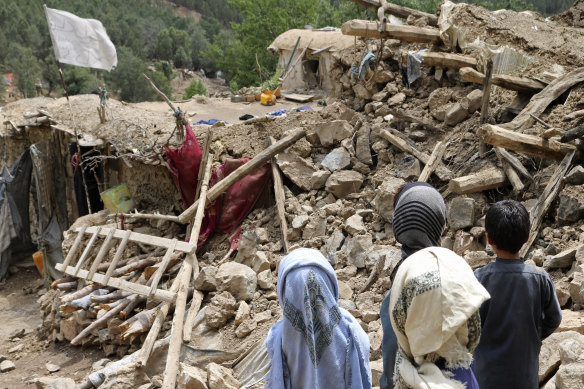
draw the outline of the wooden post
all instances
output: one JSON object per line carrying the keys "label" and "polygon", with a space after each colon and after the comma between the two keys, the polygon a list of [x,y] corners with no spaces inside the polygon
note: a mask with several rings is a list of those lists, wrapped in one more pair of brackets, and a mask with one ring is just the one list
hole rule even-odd
{"label": "wooden post", "polygon": [[[196,314],[198,313],[202,300],[202,296],[200,296],[200,301],[198,294],[194,293],[187,315],[183,331],[183,340],[186,342],[190,341],[192,329]],[[191,235],[195,245],[197,244],[204,215],[204,206],[201,211],[197,210]],[[211,177],[211,161],[213,160],[213,156],[211,154],[208,158],[208,166],[202,181],[203,182],[200,199],[206,199],[210,177]],[[199,274],[199,269],[197,259],[194,254],[192,259],[193,265],[193,281],[195,281]]]}
{"label": "wooden post", "polygon": [[491,145],[501,147],[541,158],[561,159],[569,152],[575,149],[575,146],[568,144],[559,142],[552,140],[547,140],[537,136],[529,135],[511,131],[495,125],[485,124],[479,129],[478,134],[480,140]]}
{"label": "wooden post", "polygon": [[417,181],[423,182],[427,182],[431,175],[434,171],[440,162],[446,150],[446,144],[442,142],[438,142],[435,147],[431,155],[419,177]]}
{"label": "wooden post", "polygon": [[110,229],[106,238],[100,249],[100,250],[89,271],[88,276],[91,279],[97,270],[103,259],[109,250],[111,246],[111,242],[115,233],[115,229]]}
{"label": "wooden post", "polygon": [[519,193],[524,189],[524,185],[519,177],[517,173],[513,168],[502,156],[499,151],[500,148],[495,148],[495,152],[505,172],[506,177],[514,188],[514,192]]}
{"label": "wooden post", "polygon": [[161,262],[159,267],[152,278],[151,289],[151,295],[157,290],[159,282],[167,268],[170,262],[173,253],[177,243],[178,243],[177,239],[173,239],[171,245],[167,250]]}
{"label": "wooden post", "polygon": [[549,207],[556,197],[560,190],[563,179],[569,168],[572,160],[575,154],[575,150],[568,152],[556,170],[538,199],[538,201],[530,213],[531,225],[529,239],[520,251],[521,257],[524,257],[537,237],[542,220]]}
{"label": "wooden post", "polygon": [[[284,248],[284,252],[288,253],[289,248],[289,244],[287,236],[287,223],[285,215],[285,196],[283,186],[282,177],[279,169],[274,159],[272,159],[271,163],[274,182],[274,190],[276,202],[280,223],[282,238],[282,243]],[[270,145],[275,143],[275,139],[272,137],[270,137]]]}
{"label": "wooden post", "polygon": [[479,192],[490,189],[494,189],[502,186],[505,182],[505,175],[501,170],[492,168],[492,169],[483,170],[477,173],[462,177],[459,177],[450,181],[448,187],[450,192],[458,194],[466,194]]}
{"label": "wooden post", "polygon": [[210,148],[211,141],[213,136],[213,132],[212,127],[207,128],[205,144],[203,150],[200,167],[198,172],[197,185],[194,199],[198,199],[200,192],[206,169],[206,166]]}
{"label": "wooden post", "polygon": [[[298,129],[292,133],[266,149],[257,155],[251,160],[234,171],[210,189],[207,195],[207,203],[211,204],[223,193],[230,187],[241,179],[254,171],[274,156],[287,148],[306,135],[305,129]],[[198,206],[200,199],[195,202],[179,216],[179,222],[185,223],[192,219]]]}
{"label": "wooden post", "polygon": [[112,274],[116,268],[118,263],[121,258],[129,240],[131,234],[131,230],[127,230],[125,233],[112,261],[106,273],[104,280],[106,285],[112,275]]}
{"label": "wooden post", "polygon": [[[493,68],[493,62],[490,58],[487,63],[485,81],[483,87],[483,95],[482,100],[480,120],[480,124],[482,125],[486,123],[488,119],[488,115],[490,98],[492,78]],[[486,144],[480,140],[479,145],[479,156],[484,157],[487,151]]]}
{"label": "wooden post", "polygon": [[78,262],[75,267],[74,276],[78,276],[77,275],[83,264],[89,255],[90,252],[99,234],[101,227],[102,226],[98,226],[97,229],[92,236],[89,241],[86,247],[78,261]]}
{"label": "wooden post", "polygon": [[[194,267],[198,273],[198,265],[195,253],[190,253],[182,264],[185,270],[180,279],[178,288],[174,314],[172,324],[171,334],[165,370],[163,374],[163,389],[175,389],[178,372],[180,352],[183,341],[184,318],[185,314],[189,284],[191,280],[191,274]],[[190,237],[190,241],[196,246],[198,239],[203,219],[207,196],[208,184],[210,176],[213,155],[209,155],[207,163],[208,164],[204,180],[193,226]]]}
{"label": "wooden post", "polygon": [[159,96],[161,96],[164,101],[169,105],[176,119],[177,125],[179,129],[178,134],[178,138],[181,142],[184,137],[184,125],[188,122],[184,113],[179,109],[177,109],[167,96],[161,91],[155,85],[146,74],[143,73],[142,76],[149,84]]}
{"label": "wooden post", "polygon": [[506,160],[514,169],[528,179],[533,182],[535,180],[532,176],[518,159],[506,150],[500,147],[495,147],[496,153]]}
{"label": "wooden post", "polygon": [[[507,75],[496,74],[492,76],[492,84],[503,88],[525,93],[538,93],[546,87],[546,84],[539,81],[530,79],[530,78]],[[464,67],[459,70],[462,79],[467,82],[477,83],[483,85],[485,81],[485,75],[470,67]]]}

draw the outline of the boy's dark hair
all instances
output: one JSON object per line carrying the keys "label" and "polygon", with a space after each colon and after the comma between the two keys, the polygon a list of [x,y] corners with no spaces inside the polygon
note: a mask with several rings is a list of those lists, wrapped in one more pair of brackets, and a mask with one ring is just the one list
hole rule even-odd
{"label": "boy's dark hair", "polygon": [[505,200],[496,203],[489,209],[486,215],[485,226],[486,231],[490,238],[497,248],[513,253],[517,253],[529,237],[530,225],[530,217],[525,207],[519,202],[512,200]]}

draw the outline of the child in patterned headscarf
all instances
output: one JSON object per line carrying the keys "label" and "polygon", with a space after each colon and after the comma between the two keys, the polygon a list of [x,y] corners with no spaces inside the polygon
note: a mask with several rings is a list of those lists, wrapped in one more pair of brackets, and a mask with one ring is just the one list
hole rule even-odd
{"label": "child in patterned headscarf", "polygon": [[339,294],[337,279],[332,267],[320,252],[313,249],[296,249],[280,262],[277,288],[279,301],[283,311],[283,319],[274,325],[267,336],[266,344],[271,360],[270,370],[267,376],[266,389],[293,389],[312,388],[317,389],[336,388],[368,389],[372,387],[369,360],[369,350],[370,346],[368,337],[352,315],[337,305]]}
{"label": "child in patterned headscarf", "polygon": [[446,209],[442,196],[430,184],[415,182],[403,186],[395,196],[392,228],[397,241],[402,244],[402,258],[391,273],[392,288],[382,303],[380,314],[384,332],[382,345],[384,369],[380,382],[382,389],[395,388],[456,388],[479,389],[470,367],[473,350],[480,336],[480,321],[477,308],[490,296],[474,277],[471,269],[463,259],[451,251],[439,247],[441,235],[446,222]]}

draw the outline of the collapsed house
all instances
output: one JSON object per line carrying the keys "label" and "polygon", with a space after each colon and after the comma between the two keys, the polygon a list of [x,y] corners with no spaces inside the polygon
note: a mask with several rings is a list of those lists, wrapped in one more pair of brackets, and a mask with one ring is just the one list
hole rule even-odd
{"label": "collapsed house", "polygon": [[[73,116],[63,102],[43,102],[42,116],[56,122],[37,129],[22,114],[32,109],[6,106],[8,142],[20,140],[28,148],[32,143],[23,135],[43,130],[42,139],[81,122],[88,141],[103,140],[104,154],[106,188],[126,181],[141,213],[117,216],[106,210],[79,218],[64,232],[64,263],[56,266],[65,273],[39,301],[44,314],[43,333],[51,340],[99,346],[109,355],[126,356],[87,376],[84,387],[112,388],[125,382],[127,387],[176,385],[183,388],[193,381],[213,387],[219,381],[226,387],[259,387],[270,363],[262,343],[270,327],[283,316],[276,295],[277,266],[286,253],[300,246],[320,249],[334,267],[339,281],[340,305],[354,315],[370,337],[371,368],[376,385],[382,369],[379,306],[391,284],[388,275],[399,259],[399,249],[391,229],[393,194],[407,180],[428,181],[442,192],[448,208],[448,223],[442,244],[463,256],[473,269],[494,261],[494,253],[485,240],[484,215],[490,203],[511,198],[522,201],[531,212],[532,237],[522,251],[527,262],[547,270],[554,281],[564,317],[558,331],[543,342],[540,361],[540,383],[559,388],[578,387],[581,351],[584,347],[584,228],[584,170],[582,166],[584,123],[584,71],[577,46],[584,36],[584,30],[561,24],[567,15],[552,22],[532,13],[490,12],[478,6],[443,2],[439,17],[384,3],[407,24],[349,21],[342,28],[351,41],[328,71],[341,88],[340,99],[322,110],[289,114],[280,118],[260,118],[227,127],[194,128],[202,146],[197,168],[191,167],[191,181],[200,187],[190,203],[184,203],[184,190],[175,186],[161,148],[175,129],[170,113],[162,116],[111,100],[112,120],[102,124],[91,110],[75,105],[85,100],[97,105],[95,95],[72,98]],[[215,205],[228,188],[262,167],[272,173],[265,200],[248,207],[234,232],[209,235],[197,251],[206,201]],[[256,156],[218,180],[209,179],[218,162],[246,156]],[[15,147],[8,154],[9,167],[23,150]],[[357,2],[379,8],[377,0]],[[205,167],[206,155],[212,155],[214,163]],[[60,133],[71,142],[70,130]],[[184,140],[180,151],[193,145]],[[37,99],[22,102],[34,106]],[[486,29],[491,23],[502,28]]]}
{"label": "collapsed house", "polygon": [[278,36],[267,49],[278,54],[278,68],[286,69],[287,76],[282,83],[282,89],[286,91],[320,89],[334,96],[341,95],[340,86],[331,71],[334,66],[339,60],[342,52],[355,44],[355,39],[343,34],[339,29],[309,30],[294,29],[285,32]]}

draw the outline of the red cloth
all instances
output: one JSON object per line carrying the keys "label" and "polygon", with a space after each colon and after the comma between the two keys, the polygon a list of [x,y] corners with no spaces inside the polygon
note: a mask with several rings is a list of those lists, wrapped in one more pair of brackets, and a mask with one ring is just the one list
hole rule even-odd
{"label": "red cloth", "polygon": [[198,174],[202,156],[202,150],[198,141],[191,127],[187,122],[185,132],[185,137],[181,146],[176,149],[170,149],[165,146],[166,158],[168,164],[172,172],[174,181],[180,193],[185,209],[193,204],[196,190]]}
{"label": "red cloth", "polygon": [[[222,233],[232,233],[253,208],[259,196],[268,186],[271,176],[270,164],[266,163],[255,171],[235,183],[212,204],[206,208],[198,243],[199,248],[215,231]],[[202,157],[202,150],[191,127],[187,123],[183,143],[178,149],[170,149],[165,147],[167,162],[172,172],[174,181],[180,193],[185,209],[194,203],[199,169]],[[212,187],[239,167],[248,162],[249,158],[228,159],[224,164],[213,170],[209,186]]]}
{"label": "red cloth", "polygon": [[[199,248],[210,236],[215,231],[228,234],[233,232],[252,209],[261,193],[266,189],[271,181],[271,167],[268,162],[259,168],[254,172],[241,179],[233,185],[211,205],[206,210],[205,217],[202,224],[198,244]],[[226,177],[238,168],[250,160],[246,158],[240,159],[229,159],[225,161],[225,164],[213,170],[213,172],[210,183],[210,188]]]}

